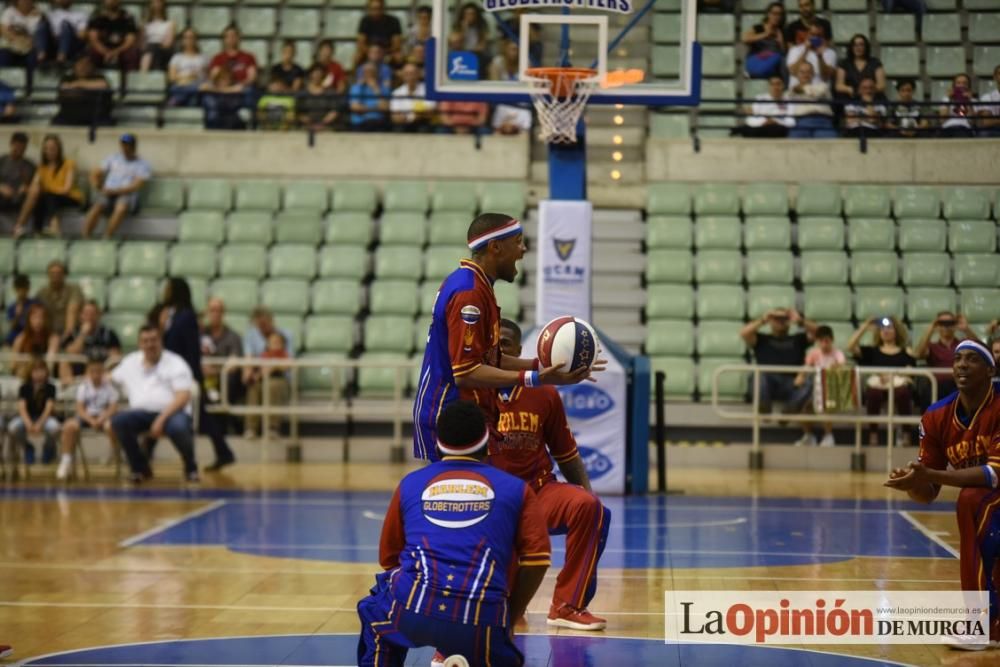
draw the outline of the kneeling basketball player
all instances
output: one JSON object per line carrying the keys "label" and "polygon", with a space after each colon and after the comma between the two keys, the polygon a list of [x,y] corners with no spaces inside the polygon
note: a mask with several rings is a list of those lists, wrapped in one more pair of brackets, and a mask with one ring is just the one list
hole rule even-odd
{"label": "kneeling basketball player", "polygon": [[[581,630],[603,630],[607,621],[588,612],[587,606],[596,593],[597,565],[606,544],[610,521],[610,512],[592,492],[588,476],[567,421],[562,401],[556,389],[548,385],[537,387],[514,387],[498,391],[499,430],[505,437],[492,443],[490,463],[524,480],[536,492],[550,534],[566,534],[566,561],[558,577],[547,620],[549,625]],[[504,319],[500,323],[500,347],[505,356],[518,357],[521,352],[521,331],[514,322]],[[557,482],[553,473],[553,457],[569,483]]]}
{"label": "kneeling basketball player", "polygon": [[997,369],[994,357],[984,345],[967,339],[956,346],[952,372],[958,390],[929,407],[921,419],[919,460],[906,468],[894,470],[884,485],[907,492],[914,501],[929,503],[935,499],[943,485],[961,488],[956,507],[960,539],[960,565],[962,590],[988,591],[990,607],[989,644],[955,644],[955,648],[970,650],[997,648],[1000,637],[1000,616],[998,612],[997,591],[1000,584],[1000,492],[1000,396],[991,380]]}

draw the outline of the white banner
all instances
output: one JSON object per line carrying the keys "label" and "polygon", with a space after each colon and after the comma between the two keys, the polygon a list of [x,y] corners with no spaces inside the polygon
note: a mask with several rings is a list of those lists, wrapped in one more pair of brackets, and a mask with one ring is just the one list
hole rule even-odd
{"label": "white banner", "polygon": [[592,269],[591,245],[592,225],[592,205],[585,201],[568,201],[542,200],[539,205],[539,219],[537,256],[538,260],[536,286],[536,324],[541,326],[557,317],[569,315],[591,321],[591,291]]}

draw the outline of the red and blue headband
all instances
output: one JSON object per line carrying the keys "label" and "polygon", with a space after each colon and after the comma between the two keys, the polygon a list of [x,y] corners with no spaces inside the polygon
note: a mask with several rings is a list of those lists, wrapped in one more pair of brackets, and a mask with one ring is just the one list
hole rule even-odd
{"label": "red and blue headband", "polygon": [[510,221],[499,227],[484,233],[468,241],[468,247],[474,252],[483,249],[490,241],[497,240],[501,240],[522,233],[522,227],[520,221],[516,219],[511,219]]}
{"label": "red and blue headband", "polygon": [[971,350],[977,353],[990,366],[995,368],[996,364],[995,360],[990,351],[982,344],[976,341],[967,339],[959,343],[955,350],[956,353],[963,350]]}

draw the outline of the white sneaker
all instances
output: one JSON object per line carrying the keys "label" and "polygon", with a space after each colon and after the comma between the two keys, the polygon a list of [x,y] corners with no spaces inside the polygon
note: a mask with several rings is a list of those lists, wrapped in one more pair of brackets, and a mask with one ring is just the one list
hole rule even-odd
{"label": "white sneaker", "polygon": [[60,462],[56,472],[56,479],[60,481],[66,481],[72,471],[72,459],[68,458],[63,458]]}
{"label": "white sneaker", "polygon": [[832,434],[833,433],[826,433],[820,441],[819,446],[824,447],[834,447],[836,443]]}
{"label": "white sneaker", "polygon": [[817,444],[814,434],[808,433],[802,436],[799,440],[795,441],[794,446],[798,447],[803,446],[814,446]]}

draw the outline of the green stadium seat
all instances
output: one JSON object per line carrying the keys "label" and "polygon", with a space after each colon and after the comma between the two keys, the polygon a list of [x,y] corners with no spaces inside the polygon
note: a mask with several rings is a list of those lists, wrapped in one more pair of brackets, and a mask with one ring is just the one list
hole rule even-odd
{"label": "green stadium seat", "polygon": [[305,319],[303,335],[303,348],[309,352],[338,352],[346,355],[351,352],[355,344],[355,324],[353,318],[341,316],[323,315],[311,315]]}
{"label": "green stadium seat", "polygon": [[748,253],[746,260],[746,270],[745,274],[747,283],[751,285],[760,284],[780,284],[784,285],[791,284],[794,279],[794,260],[791,251],[773,251],[759,250]]}
{"label": "green stadium seat", "polygon": [[258,211],[273,212],[279,209],[281,205],[281,188],[278,182],[272,181],[249,180],[238,182],[235,189],[235,209],[245,211]]}
{"label": "green stadium seat", "polygon": [[895,235],[896,231],[892,218],[851,218],[848,222],[848,246],[851,251],[868,250],[891,251],[895,249],[896,244]]}
{"label": "green stadium seat", "polygon": [[954,220],[987,220],[990,216],[990,201],[988,191],[978,188],[955,186],[949,186],[944,195],[943,207],[945,219]]}
{"label": "green stadium seat", "polygon": [[199,4],[191,9],[191,25],[199,35],[220,35],[224,28],[233,21],[230,7],[224,6],[203,6]]}
{"label": "green stadium seat", "polygon": [[744,213],[748,216],[783,216],[787,217],[789,209],[787,188],[784,184],[770,183],[755,183],[747,186],[742,198],[742,206]]}
{"label": "green stadium seat", "polygon": [[[430,316],[418,318],[414,327],[414,343],[416,355],[422,355],[426,347],[427,341],[432,320]],[[416,387],[418,383],[419,371],[417,367],[416,377],[412,381],[412,386]]]}
{"label": "green stadium seat", "polygon": [[[353,374],[351,370],[323,365],[301,368],[298,372],[298,384],[300,391],[310,394],[325,396],[338,396],[342,395]],[[344,353],[308,352],[300,356],[300,359],[309,361],[324,362],[336,364],[346,360]]]}
{"label": "green stadium seat", "polygon": [[215,245],[200,243],[178,243],[171,248],[170,252],[168,270],[169,276],[184,277],[209,278],[216,276],[217,257]]}
{"label": "green stadium seat", "polygon": [[891,200],[888,189],[883,186],[859,185],[851,185],[844,188],[844,213],[849,218],[889,218],[891,211]]}
{"label": "green stadium seat", "polygon": [[944,253],[908,253],[903,256],[902,267],[902,282],[908,288],[915,286],[932,286],[937,287],[949,285],[951,281],[951,269],[949,257]]}
{"label": "green stadium seat", "polygon": [[97,302],[100,308],[107,309],[108,298],[107,289],[108,281],[104,276],[75,275],[72,280],[80,289],[83,294],[85,300],[93,300]]}
{"label": "green stadium seat", "polygon": [[212,297],[220,298],[224,303],[227,311],[249,313],[260,304],[258,293],[258,280],[246,278],[219,278],[211,283],[207,293]]}
{"label": "green stadium seat", "polygon": [[939,218],[912,218],[899,221],[899,249],[904,252],[944,252],[947,244],[947,224]]}
{"label": "green stadium seat", "polygon": [[300,311],[283,313],[274,311],[274,321],[277,328],[284,331],[288,339],[286,343],[290,355],[297,355],[301,348],[304,331],[304,321]]}
{"label": "green stadium seat", "polygon": [[377,190],[373,183],[365,182],[359,182],[341,181],[333,186],[332,207],[334,212],[349,211],[371,214],[377,206]]}
{"label": "green stadium seat", "polygon": [[376,353],[363,355],[360,360],[373,363],[398,365],[398,368],[361,366],[358,371],[358,392],[361,397],[392,397],[397,390],[402,395],[406,394],[411,373],[408,369],[402,367],[409,366],[411,362],[405,354]]}
{"label": "green stadium seat", "polygon": [[671,14],[658,13],[654,15],[652,25],[652,33],[653,41],[658,44],[679,44],[681,40],[681,22],[679,13]]}
{"label": "green stadium seat", "polygon": [[268,245],[272,242],[273,228],[272,217],[270,213],[259,211],[237,211],[228,215],[226,219],[226,237],[227,243],[250,243],[262,245]]}
{"label": "green stadium seat", "polygon": [[365,13],[359,10],[346,10],[342,8],[335,8],[331,7],[326,9],[325,16],[325,26],[324,35],[336,39],[355,39],[357,33],[358,23]]}
{"label": "green stadium seat", "polygon": [[321,15],[320,10],[313,8],[286,7],[281,7],[280,14],[281,36],[287,38],[304,38],[315,39],[320,35]]}
{"label": "green stadium seat", "polygon": [[488,182],[483,185],[480,200],[480,209],[484,212],[505,212],[515,216],[521,216],[526,209],[526,195],[524,183],[518,182]]}
{"label": "green stadium seat", "polygon": [[697,40],[703,44],[733,44],[736,38],[735,17],[731,14],[706,14],[699,15],[697,25]]}
{"label": "green stadium seat", "polygon": [[994,287],[1000,284],[1000,258],[995,254],[964,254],[953,256],[953,273],[955,285],[960,288],[971,287]]}
{"label": "green stadium seat", "polygon": [[894,212],[897,219],[918,218],[940,218],[940,197],[936,188],[925,186],[896,186],[894,196]]}
{"label": "green stadium seat", "polygon": [[[431,207],[433,211],[454,211],[468,215],[470,223],[478,207],[478,200],[474,186],[470,183],[456,182],[438,182],[434,184],[431,200]],[[520,213],[511,213],[516,217]]]}
{"label": "green stadium seat", "polygon": [[948,226],[949,249],[953,254],[993,252],[996,248],[997,240],[997,231],[996,226],[991,220],[951,220]]}
{"label": "green stadium seat", "polygon": [[921,288],[907,289],[906,304],[907,315],[911,322],[929,322],[935,320],[939,312],[946,311],[954,312],[957,304],[955,291],[949,288],[939,287],[925,287]]}
{"label": "green stadium seat", "polygon": [[678,78],[680,71],[680,49],[676,46],[669,46],[657,44],[652,47],[651,56],[652,75],[657,78],[672,79]]}
{"label": "green stadium seat", "polygon": [[737,357],[745,353],[745,345],[739,333],[743,326],[742,320],[701,321],[698,327],[696,341],[698,355],[702,357]]}
{"label": "green stadium seat", "polygon": [[997,318],[998,310],[1000,310],[1000,290],[995,287],[989,288],[980,288],[962,289],[960,293],[960,312],[971,322],[989,322]]}
{"label": "green stadium seat", "polygon": [[736,186],[731,184],[704,184],[696,190],[694,196],[694,211],[699,216],[738,216],[740,208],[740,197]]}
{"label": "green stadium seat", "polygon": [[[419,248],[425,244],[427,236],[427,230],[425,218],[423,213],[412,211],[388,211],[382,215],[379,225],[379,236],[380,244],[384,246],[407,246]],[[453,239],[451,243],[455,243],[457,239]]]}
{"label": "green stadium seat", "polygon": [[995,11],[996,6],[993,0],[963,0],[963,5],[966,10],[984,10]]}
{"label": "green stadium seat", "polygon": [[310,300],[309,283],[302,279],[281,278],[265,280],[260,286],[260,296],[261,304],[271,309],[275,313],[292,313],[300,315],[308,311]]}
{"label": "green stadium seat", "polygon": [[852,313],[852,306],[853,296],[849,287],[842,285],[837,286],[829,285],[820,285],[804,287],[804,295],[803,308],[805,316],[816,322],[824,322],[828,320],[850,320]]}
{"label": "green stadium seat", "polygon": [[696,281],[700,284],[722,284],[739,285],[742,281],[742,259],[739,250],[706,250],[698,253],[694,263]]}
{"label": "green stadium seat", "polygon": [[647,289],[647,299],[645,309],[645,315],[648,320],[659,319],[668,319],[691,318],[694,313],[694,292],[690,286],[677,284],[654,284]]}
{"label": "green stadium seat", "polygon": [[280,244],[290,243],[316,246],[322,241],[324,233],[323,221],[320,215],[314,212],[298,211],[280,212],[276,217],[274,230],[276,242]]}
{"label": "green stadium seat", "polygon": [[876,29],[879,42],[883,44],[912,44],[917,42],[915,20],[913,14],[894,14],[878,13],[876,17]]}
{"label": "green stadium seat", "polygon": [[665,319],[647,321],[647,331],[644,349],[645,354],[652,356],[681,356],[693,354],[694,349],[694,330],[690,320]]}
{"label": "green stadium seat", "polygon": [[649,117],[649,133],[651,137],[666,138],[685,138],[690,136],[691,130],[690,114],[686,113],[666,113],[653,111]]}
{"label": "green stadium seat", "polygon": [[[931,12],[941,12],[957,10],[958,6],[957,5],[958,0],[926,0],[926,5]],[[970,7],[975,4],[975,0],[965,0],[966,7]],[[988,2],[990,0],[983,0]]]}
{"label": "green stadium seat", "polygon": [[158,301],[157,285],[154,278],[146,276],[135,276],[133,277],[119,277],[111,280],[108,286],[108,309],[115,312],[121,311],[146,312]]}
{"label": "green stadium seat", "polygon": [[330,197],[329,190],[326,184],[318,181],[292,181],[285,184],[283,190],[283,210],[288,211],[298,211],[313,212],[321,214],[326,212],[329,208]]}
{"label": "green stadium seat", "polygon": [[167,254],[167,244],[159,242],[149,242],[127,241],[122,244],[118,251],[118,269],[121,275],[130,276],[141,275],[159,278],[166,274]]}
{"label": "green stadium seat", "polygon": [[498,305],[502,311],[502,316],[516,321],[520,319],[522,309],[520,297],[520,287],[515,283],[510,283],[502,280],[496,282],[494,286],[494,290]]}
{"label": "green stadium seat", "polygon": [[920,49],[915,46],[886,46],[881,49],[881,60],[886,71],[892,72],[894,77],[917,77],[921,76],[920,59]]}
{"label": "green stadium seat", "polygon": [[15,244],[13,240],[9,238],[0,239],[0,274],[7,276],[13,274],[15,269]]}
{"label": "green stadium seat", "polygon": [[860,34],[867,35],[871,34],[871,30],[867,13],[846,13],[834,12],[830,18],[833,34],[844,43],[848,43],[849,36],[855,34]]}
{"label": "green stadium seat", "polygon": [[648,215],[688,216],[691,212],[692,203],[689,185],[678,183],[658,183],[647,185],[647,193],[646,210]]}
{"label": "green stadium seat", "polygon": [[776,308],[787,308],[795,306],[795,291],[793,286],[761,285],[751,285],[748,292],[748,316],[753,319],[760,317],[767,312]]}
{"label": "green stadium seat", "polygon": [[440,286],[439,281],[426,281],[420,286],[419,303],[419,313],[422,315],[428,315],[432,314],[433,308]]}
{"label": "green stadium seat", "polygon": [[693,240],[693,233],[690,218],[682,216],[658,216],[650,216],[647,221],[645,242],[648,249],[664,248],[685,249],[690,248]]}
{"label": "green stadium seat", "polygon": [[648,253],[645,276],[648,283],[658,283],[669,282],[690,283],[693,276],[693,256],[689,250],[656,250]]}
{"label": "green stadium seat", "polygon": [[[469,253],[467,246],[441,246],[429,248],[424,255],[424,268],[423,272],[425,280],[441,282],[445,277],[458,268],[460,260],[467,257]],[[399,277],[417,280],[421,272],[418,266],[413,274]]]}
{"label": "green stadium seat", "polygon": [[745,296],[742,288],[726,285],[700,285],[695,295],[696,301],[696,312],[699,319],[703,324],[707,320],[729,320],[743,317],[746,309]]}
{"label": "green stadium seat", "polygon": [[276,245],[269,251],[268,272],[271,277],[278,277],[299,278],[310,280],[317,274],[317,259],[316,250],[312,245],[287,243]]}
{"label": "green stadium seat", "polygon": [[241,277],[260,279],[267,274],[267,261],[268,253],[266,247],[258,244],[236,243],[230,243],[221,247],[218,252],[218,267],[219,275],[226,278]]}
{"label": "green stadium seat", "polygon": [[651,391],[655,391],[655,377],[657,370],[665,373],[664,393],[668,398],[689,400],[694,392],[696,384],[695,377],[695,365],[690,357],[652,357],[650,361],[651,369]]}
{"label": "green stadium seat", "polygon": [[694,238],[696,249],[738,249],[741,245],[742,228],[739,217],[733,216],[706,216],[697,218],[694,227]]}
{"label": "green stadium seat", "polygon": [[185,198],[183,181],[178,179],[160,178],[153,178],[143,186],[140,192],[140,206],[143,212],[147,214],[161,213],[173,216],[179,213],[184,208]]}
{"label": "green stadium seat", "polygon": [[219,211],[186,211],[180,214],[178,229],[178,241],[184,243],[209,243],[217,245],[223,241],[225,234],[225,226],[223,213]]}
{"label": "green stadium seat", "polygon": [[860,287],[855,290],[855,316],[857,320],[862,321],[870,317],[889,316],[902,319],[904,311],[903,290],[891,287]]}
{"label": "green stadium seat", "polygon": [[848,257],[841,251],[810,251],[800,254],[800,277],[803,285],[846,285],[848,280]]}
{"label": "green stadium seat", "polygon": [[707,46],[702,49],[702,75],[709,77],[731,77],[734,73],[736,58],[734,46]]}
{"label": "green stadium seat", "polygon": [[[712,395],[713,377],[717,368],[725,365],[744,364],[745,360],[739,357],[702,357],[699,362],[698,369],[698,390],[705,401]],[[719,375],[718,382],[718,397],[733,400],[742,400],[746,394],[749,383],[749,374],[744,372],[724,372]]]}
{"label": "green stadium seat", "polygon": [[[699,105],[698,109],[713,111],[718,110],[725,111],[734,109],[734,103],[726,100],[733,100],[738,97],[735,79],[704,79],[701,84],[701,94],[702,100]],[[728,119],[712,118],[713,126]],[[707,119],[703,118],[700,122],[701,130],[705,129]]]}
{"label": "green stadium seat", "polygon": [[808,183],[799,186],[795,209],[799,217],[824,216],[840,216],[842,209],[842,200],[839,186],[831,184]]}
{"label": "green stadium seat", "polygon": [[432,212],[428,225],[428,240],[431,245],[458,245],[467,239],[467,232],[472,219],[465,213],[452,211]]}
{"label": "green stadium seat", "polygon": [[383,205],[386,211],[412,211],[422,213],[427,212],[429,199],[426,182],[395,181],[386,183],[383,193]]}
{"label": "green stadium seat", "polygon": [[332,314],[354,316],[361,308],[361,290],[358,281],[347,279],[334,279],[332,280],[318,280],[313,283],[311,290],[311,308],[314,313],[323,314]]}
{"label": "green stadium seat", "polygon": [[69,249],[68,262],[68,271],[72,274],[80,274],[109,277],[116,274],[117,262],[117,243],[110,241],[81,241],[72,244]]}
{"label": "green stadium seat", "polygon": [[[378,248],[375,254],[375,275],[377,279],[396,278],[418,282],[422,274],[421,260],[422,256],[419,248],[407,247],[383,247]],[[451,269],[457,268],[457,261]]]}
{"label": "green stadium seat", "polygon": [[222,179],[207,178],[188,181],[187,209],[197,211],[209,211],[226,212],[232,207],[232,189],[229,181]]}
{"label": "green stadium seat", "polygon": [[245,37],[273,37],[277,32],[277,13],[274,7],[261,7],[243,6],[236,10],[236,21]]}
{"label": "green stadium seat", "polygon": [[962,40],[959,13],[951,13],[929,14],[923,17],[922,37],[926,44],[960,44]]}
{"label": "green stadium seat", "polygon": [[320,249],[318,255],[318,274],[320,278],[349,278],[359,282],[367,274],[369,262],[367,252],[354,247],[346,246],[340,247],[327,245]]}
{"label": "green stadium seat", "polygon": [[788,216],[758,216],[747,218],[744,227],[744,244],[748,250],[771,250],[788,249],[791,245],[791,225]]}
{"label": "green stadium seat", "polygon": [[17,244],[16,249],[17,269],[19,273],[28,274],[46,274],[49,263],[56,260],[65,262],[67,257],[66,243],[60,240],[48,239],[27,239]]}
{"label": "green stadium seat", "polygon": [[377,280],[369,287],[369,307],[372,315],[401,315],[416,316],[420,305],[417,284],[410,280]]}
{"label": "green stadium seat", "polygon": [[1000,63],[1000,46],[986,46],[978,45],[973,48],[973,65],[972,69],[974,74],[979,77],[990,77],[997,63]]}
{"label": "green stadium seat", "polygon": [[145,72],[139,71],[129,72],[126,81],[127,87],[125,98],[128,102],[155,105],[161,104],[165,100],[167,87],[166,72],[154,70]]}
{"label": "green stadium seat", "polygon": [[337,212],[330,215],[325,237],[325,243],[339,245],[362,246],[355,251],[363,252],[363,248],[369,244],[372,239],[374,226],[370,214],[361,212]]}
{"label": "green stadium seat", "polygon": [[963,46],[928,46],[926,52],[927,56],[926,67],[927,74],[932,77],[952,77],[956,72],[966,72],[965,51]]}
{"label": "green stadium seat", "polygon": [[138,347],[138,331],[145,321],[145,314],[138,312],[110,312],[103,315],[101,321],[102,325],[111,329],[116,333],[122,345],[123,352],[132,352]]}
{"label": "green stadium seat", "polygon": [[810,217],[804,218],[800,217],[797,224],[797,244],[801,250],[842,250],[845,243],[845,225],[839,217]]}
{"label": "green stadium seat", "polygon": [[401,354],[409,354],[413,347],[413,319],[409,317],[382,315],[384,316],[371,316],[364,323],[364,347],[367,352],[393,352]]}
{"label": "green stadium seat", "polygon": [[851,259],[851,282],[855,285],[895,285],[898,281],[898,262],[897,257],[894,253],[884,252],[855,252]]}

